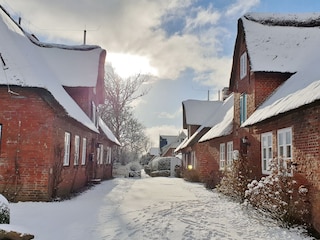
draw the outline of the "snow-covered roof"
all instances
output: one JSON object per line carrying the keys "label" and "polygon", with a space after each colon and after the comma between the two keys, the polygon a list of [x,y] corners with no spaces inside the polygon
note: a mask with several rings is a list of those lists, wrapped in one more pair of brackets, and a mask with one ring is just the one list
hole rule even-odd
{"label": "snow-covered roof", "polygon": [[277,115],[297,108],[320,99],[319,89],[320,69],[318,65],[320,53],[319,43],[320,35],[320,14],[259,14],[255,13],[246,15],[242,18],[250,62],[252,71],[288,72],[295,73],[278,88],[242,125],[243,127],[251,125]]}
{"label": "snow-covered roof", "polygon": [[99,126],[103,132],[104,132],[108,139],[114,143],[119,146],[121,145],[117,138],[116,138],[112,132],[103,120],[99,117],[98,122]]}
{"label": "snow-covered roof", "polygon": [[218,110],[217,114],[215,116],[213,127],[203,136],[200,138],[199,142],[203,142],[215,138],[228,135],[232,133],[233,128],[234,108],[234,98],[233,94],[227,98],[223,104]]}
{"label": "snow-covered roof", "polygon": [[[250,13],[241,18],[244,28],[245,36],[251,68],[252,71],[281,72],[287,72],[294,73],[302,68],[303,62],[308,61],[309,54],[319,54],[320,50],[318,44],[320,37],[319,24],[314,27],[302,27],[297,24],[298,23],[317,21],[319,22],[320,14],[270,14]],[[292,25],[283,25],[290,23]]]}
{"label": "snow-covered roof", "polygon": [[200,125],[204,124],[204,121],[215,112],[218,107],[222,104],[222,101],[213,101],[193,100],[187,100],[182,102],[183,108],[184,109],[183,113],[184,115],[183,126],[185,129],[187,125]]}
{"label": "snow-covered roof", "polygon": [[[200,137],[199,142],[207,141],[213,138],[230,134],[232,131],[233,112],[234,96],[232,93],[228,98],[218,103],[221,103],[209,117],[203,123],[196,131],[193,135],[181,144],[176,148],[175,152],[187,147],[196,139]],[[199,134],[203,133],[207,127],[212,127],[209,131],[202,136],[199,136]],[[206,134],[211,133],[208,135]]]}
{"label": "snow-covered roof", "polygon": [[[5,13],[1,7],[0,14],[0,53],[2,58],[0,63],[3,67],[0,71],[0,85],[12,85],[26,87],[32,87],[43,88],[50,92],[57,101],[65,110],[68,115],[93,131],[98,132],[98,130],[90,119],[64,89],[62,85],[76,86],[76,81],[86,86],[91,84],[84,83],[92,78],[96,81],[97,79],[98,66],[100,54],[104,50],[99,47],[90,48],[80,47],[77,51],[75,47],[69,49],[65,48],[61,49],[57,45],[53,45],[44,47],[34,43],[34,39],[31,41],[27,34]],[[64,83],[68,80],[72,82],[69,84]],[[92,61],[95,63],[88,63]]]}

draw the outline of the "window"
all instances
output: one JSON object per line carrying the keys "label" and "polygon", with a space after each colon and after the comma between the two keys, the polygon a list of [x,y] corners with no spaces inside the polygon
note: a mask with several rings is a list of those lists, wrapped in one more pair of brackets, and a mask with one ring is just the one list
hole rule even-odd
{"label": "window", "polygon": [[69,165],[70,157],[70,133],[66,132],[65,131],[64,146],[64,160],[63,164],[64,166],[68,166]]}
{"label": "window", "polygon": [[240,79],[243,79],[247,74],[247,53],[245,52],[241,55],[240,60]]}
{"label": "window", "polygon": [[83,138],[82,143],[82,153],[81,164],[84,165],[85,165],[86,161],[86,151],[87,145],[86,147],[87,143],[87,139],[85,138]]}
{"label": "window", "polygon": [[231,167],[233,160],[233,142],[231,141],[227,143],[227,166],[230,167]]}
{"label": "window", "polygon": [[242,95],[241,93],[240,100],[240,124],[242,124],[247,118],[247,94],[243,93]]}
{"label": "window", "polygon": [[99,144],[99,147],[97,149],[97,162],[98,164],[102,164],[103,162],[103,145],[101,144]]}
{"label": "window", "polygon": [[196,169],[196,166],[197,164],[195,151],[192,151],[191,154],[191,161],[192,169]]}
{"label": "window", "polygon": [[272,140],[272,132],[268,132],[268,133],[261,134],[261,155],[262,173],[265,174],[271,174],[270,163],[273,157],[273,153],[272,146],[273,145]]}
{"label": "window", "polygon": [[92,121],[96,126],[97,122],[97,108],[93,100],[92,103]]}
{"label": "window", "polygon": [[74,165],[78,165],[79,163],[80,146],[80,137],[77,135],[75,135],[75,140],[74,145],[75,143],[74,147],[75,145],[74,150]]}
{"label": "window", "polygon": [[220,144],[220,169],[224,169],[225,167],[225,143],[221,143],[223,144]]}
{"label": "window", "polygon": [[112,151],[111,147],[107,147],[107,163],[110,164],[112,163]]}
{"label": "window", "polygon": [[292,174],[291,164],[292,160],[292,128],[284,128],[286,129],[282,129],[278,130],[278,158],[279,164],[283,165],[283,166],[287,171],[288,174]]}

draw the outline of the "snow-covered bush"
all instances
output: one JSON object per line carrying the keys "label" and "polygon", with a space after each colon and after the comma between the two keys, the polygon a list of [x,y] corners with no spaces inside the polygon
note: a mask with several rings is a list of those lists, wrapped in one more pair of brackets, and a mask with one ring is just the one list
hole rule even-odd
{"label": "snow-covered bush", "polygon": [[228,196],[237,201],[242,202],[244,201],[245,197],[245,192],[247,188],[247,184],[250,182],[249,177],[249,172],[248,161],[246,157],[241,157],[237,160],[234,160],[230,167],[226,167],[226,168],[223,173],[223,176],[220,182],[217,186],[216,189],[220,192],[227,196]]}
{"label": "snow-covered bush", "polygon": [[162,170],[158,171],[155,171],[151,172],[150,176],[153,177],[169,177],[170,175],[170,170]]}
{"label": "snow-covered bush", "polygon": [[253,180],[252,182],[248,184],[248,189],[245,193],[246,201],[262,213],[278,220],[286,226],[291,226],[295,224],[304,224],[309,221],[310,211],[308,197],[308,189],[303,185],[298,186],[297,181],[289,174],[287,169],[284,166],[283,161],[278,161],[278,159],[273,159],[271,163],[271,174],[265,177],[262,177],[260,181]]}
{"label": "snow-covered bush", "polygon": [[170,170],[170,166],[171,160],[170,158],[163,158],[159,160],[158,163],[158,169],[159,171],[164,170]]}
{"label": "snow-covered bush", "polygon": [[[149,162],[148,167],[145,167],[146,173],[150,172],[149,173],[149,175],[153,177],[156,176],[173,176],[173,173],[170,173],[176,169],[171,169],[171,163],[174,164],[177,160],[177,158],[173,157],[157,157],[155,158]],[[178,159],[180,163],[178,164],[181,164],[181,160],[179,159]]]}
{"label": "snow-covered bush", "polygon": [[9,204],[7,200],[4,196],[0,194],[0,224],[9,224],[10,222],[10,213]]}

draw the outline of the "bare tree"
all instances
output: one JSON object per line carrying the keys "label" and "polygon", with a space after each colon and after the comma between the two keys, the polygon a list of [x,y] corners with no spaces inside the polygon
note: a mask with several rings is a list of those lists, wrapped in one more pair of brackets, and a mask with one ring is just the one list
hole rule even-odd
{"label": "bare tree", "polygon": [[139,74],[135,76],[123,79],[112,71],[106,74],[105,79],[105,89],[106,99],[104,104],[99,108],[100,114],[102,118],[113,132],[122,145],[117,154],[117,158],[124,158],[128,155],[137,154],[142,150],[143,140],[146,136],[144,133],[144,127],[134,116],[132,107],[129,106],[135,100],[142,97],[147,94],[148,90],[147,88],[142,89],[142,85],[148,81],[148,76]]}

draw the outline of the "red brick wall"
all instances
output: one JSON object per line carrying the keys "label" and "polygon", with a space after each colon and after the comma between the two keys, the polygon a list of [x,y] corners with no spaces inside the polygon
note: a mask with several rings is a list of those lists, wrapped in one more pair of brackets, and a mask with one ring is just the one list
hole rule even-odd
{"label": "red brick wall", "polygon": [[320,129],[320,101],[298,109],[289,113],[281,115],[272,119],[272,121],[267,121],[262,124],[260,124],[255,127],[255,132],[259,134],[272,131],[273,135],[273,149],[274,157],[277,157],[277,130],[283,128],[292,127],[293,141],[293,162],[297,164],[296,170],[294,172],[294,176],[299,180],[300,184],[306,184],[310,191],[309,195],[311,199],[313,220],[312,221],[316,229],[320,232],[320,137],[319,133]]}
{"label": "red brick wall", "polygon": [[293,74],[287,73],[277,73],[255,72],[252,77],[255,83],[255,107],[259,106],[260,104],[264,102],[269,95],[274,92],[276,88],[277,88]]}
{"label": "red brick wall", "polygon": [[[13,88],[14,91],[20,94],[19,96],[9,95],[5,86],[0,89],[0,124],[2,124],[2,129],[1,150],[0,157],[1,161],[0,170],[1,179],[0,184],[0,189],[10,200],[31,199],[38,200],[47,199],[48,191],[48,178],[50,158],[53,152],[51,146],[53,141],[51,124],[54,118],[53,112],[48,107],[48,106],[39,95],[28,90],[24,90],[20,88]],[[18,193],[17,197],[14,193]]]}
{"label": "red brick wall", "polygon": [[[92,132],[76,121],[68,117],[64,116],[63,110],[46,90],[31,88],[11,88],[21,95],[15,96],[7,94],[7,87],[0,87],[0,124],[2,124],[2,137],[0,145],[0,159],[1,163],[0,168],[0,192],[7,196],[9,200],[18,201],[32,200],[33,201],[45,201],[50,200],[53,192],[53,184],[55,176],[54,171],[58,161],[63,161],[65,132],[71,133],[70,165],[61,167],[61,177],[62,181],[58,186],[57,194],[60,196],[65,196],[84,187],[93,175],[92,171],[96,170],[95,177],[103,179],[111,178],[112,165],[103,165],[96,167],[96,158],[94,162],[89,162],[89,156],[92,152],[96,157],[96,146],[98,134]],[[79,165],[74,166],[74,149],[75,145],[74,140],[75,135],[80,136],[80,150]],[[87,138],[87,145],[86,164],[81,166],[82,142],[83,137]],[[61,152],[60,157],[54,152],[60,148]]]}
{"label": "red brick wall", "polygon": [[233,140],[233,135],[228,135],[230,136],[226,136],[218,138],[212,139],[212,140],[196,144],[196,150],[197,168],[196,168],[199,174],[202,181],[204,181],[207,177],[208,176],[213,174],[216,178],[217,182],[220,178],[221,174],[219,170],[220,158],[220,143],[226,143]]}

